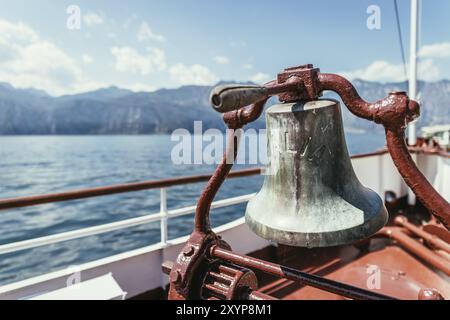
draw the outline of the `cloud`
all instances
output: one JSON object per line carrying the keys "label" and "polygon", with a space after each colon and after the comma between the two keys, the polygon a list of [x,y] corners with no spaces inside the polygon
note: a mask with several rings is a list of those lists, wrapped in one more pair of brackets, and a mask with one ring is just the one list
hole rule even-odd
{"label": "cloud", "polygon": [[[367,67],[344,72],[337,73],[351,80],[356,79],[361,79],[369,81],[388,82],[398,82],[406,80],[404,68],[403,64],[392,64],[386,61],[380,60],[372,63]],[[420,61],[418,65],[418,77],[423,80],[430,81],[438,80],[440,74],[439,70],[432,59],[425,59],[427,60]],[[408,66],[406,66],[406,67],[408,71]]]}
{"label": "cloud", "polygon": [[371,81],[405,81],[405,75],[404,68],[402,64],[392,64],[386,61],[380,60],[379,61],[375,61],[365,68],[361,68],[346,72],[339,72],[339,74],[351,80],[356,79],[361,79]]}
{"label": "cloud", "polygon": [[211,85],[216,83],[220,80],[216,75],[211,72],[207,67],[197,64],[190,66],[186,66],[180,63],[173,66],[169,69],[170,76],[173,81],[179,84],[183,85],[187,85],[191,84],[196,85]]}
{"label": "cloud", "polygon": [[32,42],[36,42],[39,38],[38,34],[32,29],[28,26],[21,22],[17,23],[13,23],[5,20],[0,20],[0,44],[6,45],[10,41],[17,42],[17,44],[23,44]]}
{"label": "cloud", "polygon": [[419,52],[419,56],[426,58],[443,58],[450,57],[450,42],[440,42],[442,43],[438,43],[427,45],[422,46]]}
{"label": "cloud", "polygon": [[248,63],[247,64],[243,64],[242,67],[243,69],[250,70],[253,68],[253,65]]}
{"label": "cloud", "polygon": [[89,26],[102,24],[104,22],[103,18],[99,15],[93,12],[89,12],[83,15],[83,20],[85,24]]}
{"label": "cloud", "polygon": [[139,29],[137,37],[140,42],[151,41],[156,41],[161,42],[165,41],[165,37],[161,35],[154,32],[146,22],[142,22],[142,23]]}
{"label": "cloud", "polygon": [[85,78],[82,71],[73,58],[52,42],[42,39],[38,33],[26,24],[20,23],[15,23],[0,19],[0,81],[8,82],[18,88],[34,88],[44,90],[53,95],[59,95],[89,89],[101,84],[96,83]]}
{"label": "cloud", "polygon": [[265,73],[259,72],[251,77],[250,80],[251,81],[258,84],[263,84],[267,82],[271,79],[270,75]]}
{"label": "cloud", "polygon": [[89,55],[87,54],[83,54],[82,57],[83,62],[86,64],[91,64],[93,62],[93,58]]}
{"label": "cloud", "polygon": [[147,48],[144,54],[139,53],[136,49],[129,47],[111,47],[111,52],[115,59],[115,67],[117,71],[124,72],[139,73],[142,75],[147,75],[153,72],[157,71],[161,71],[166,69],[166,58],[165,53],[162,49],[156,48]]}
{"label": "cloud", "polygon": [[420,80],[431,81],[435,81],[440,79],[441,77],[440,69],[434,64],[434,60],[430,59],[426,59],[419,62],[418,67],[418,77]]}
{"label": "cloud", "polygon": [[215,56],[213,59],[216,63],[224,65],[224,64],[228,64],[229,62],[229,58],[224,56]]}
{"label": "cloud", "polygon": [[143,83],[131,83],[133,84],[128,84],[120,85],[120,87],[126,89],[130,90],[134,92],[152,92],[156,90],[156,88],[150,85]]}

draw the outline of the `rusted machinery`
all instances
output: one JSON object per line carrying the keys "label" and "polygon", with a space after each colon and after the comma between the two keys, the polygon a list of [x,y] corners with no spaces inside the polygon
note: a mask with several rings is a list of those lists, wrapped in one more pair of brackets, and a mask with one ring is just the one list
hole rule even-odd
{"label": "rusted machinery", "polygon": [[[224,114],[224,121],[230,129],[227,152],[200,197],[196,211],[194,231],[176,261],[165,265],[164,270],[171,275],[168,299],[240,299],[263,300],[274,298],[259,291],[255,271],[294,281],[351,299],[393,299],[393,297],[252,257],[235,254],[228,244],[211,230],[209,216],[211,204],[217,192],[229,173],[237,156],[238,136],[232,132],[259,118],[268,99],[276,94],[281,103],[270,108],[267,113],[270,164],[262,190],[248,205],[246,215],[247,224],[259,236],[277,243],[298,247],[330,247],[352,243],[362,249],[369,238],[393,238],[443,272],[450,274],[447,258],[432,254],[411,242],[411,236],[416,235],[445,255],[449,254],[449,244],[431,232],[447,232],[450,225],[450,204],[437,193],[418,169],[409,154],[405,141],[404,130],[407,124],[419,116],[419,104],[409,99],[405,92],[392,92],[385,98],[374,103],[369,103],[360,98],[352,84],[338,75],[322,73],[310,64],[286,69],[274,80],[261,87],[236,85],[220,86],[211,93],[211,101],[215,110]],[[384,227],[388,219],[386,208],[377,194],[361,185],[353,171],[344,139],[339,102],[319,99],[325,89],[336,92],[350,111],[357,116],[384,125],[388,149],[399,172],[420,201],[435,218],[434,226],[440,231],[426,231],[409,223],[406,218],[398,217],[395,221],[398,227]],[[438,299],[443,298],[436,289],[421,289],[417,299]]]}

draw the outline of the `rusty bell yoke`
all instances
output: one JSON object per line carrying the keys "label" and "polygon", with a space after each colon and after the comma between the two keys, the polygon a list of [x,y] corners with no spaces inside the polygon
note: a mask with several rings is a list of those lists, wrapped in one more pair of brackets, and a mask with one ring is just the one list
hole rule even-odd
{"label": "rusty bell yoke", "polygon": [[[450,205],[430,184],[416,166],[409,153],[405,141],[404,130],[407,124],[419,116],[419,105],[403,92],[393,92],[383,99],[371,104],[361,99],[354,87],[345,78],[332,74],[324,74],[310,64],[286,69],[278,75],[277,79],[262,86],[227,85],[215,88],[210,97],[214,109],[224,114],[224,121],[230,129],[238,129],[260,117],[267,101],[272,96],[277,95],[282,104],[272,107],[267,113],[269,136],[270,165],[263,189],[250,203],[247,210],[247,219],[251,228],[263,237],[283,243],[307,246],[326,246],[351,242],[370,235],[385,224],[387,215],[379,197],[359,183],[351,166],[343,135],[341,115],[338,102],[331,100],[318,100],[324,90],[336,91],[350,111],[357,116],[383,125],[386,131],[387,146],[394,163],[405,181],[425,207],[448,229],[450,225]],[[258,283],[249,268],[292,280],[353,299],[393,299],[384,295],[334,281],[286,267],[234,253],[228,244],[212,231],[208,217],[212,201],[232,168],[229,159],[235,159],[237,154],[237,137],[230,132],[229,147],[223,159],[206,186],[198,202],[195,216],[194,231],[174,263],[165,266],[164,270],[170,274],[169,299],[271,299],[257,291]],[[221,285],[221,280],[226,280],[227,285]]]}

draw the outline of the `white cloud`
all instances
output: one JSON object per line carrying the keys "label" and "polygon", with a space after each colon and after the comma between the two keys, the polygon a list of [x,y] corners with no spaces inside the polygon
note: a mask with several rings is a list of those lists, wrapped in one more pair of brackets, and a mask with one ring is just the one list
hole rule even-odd
{"label": "white cloud", "polygon": [[450,57],[450,42],[440,42],[442,43],[438,43],[427,45],[423,45],[418,54],[422,57],[429,58],[443,58]]}
{"label": "white cloud", "polygon": [[356,79],[361,79],[371,81],[404,81],[405,77],[404,68],[402,64],[392,64],[386,61],[379,60],[381,61],[375,61],[368,66],[364,68],[356,69],[351,71],[345,72],[339,72],[339,74],[351,80]]}
{"label": "white cloud", "polygon": [[173,81],[179,84],[184,85],[210,85],[214,84],[218,82],[219,78],[210,71],[207,67],[197,64],[190,66],[186,66],[180,63],[173,66],[169,69],[170,76]]}
{"label": "white cloud", "polygon": [[139,53],[136,49],[129,47],[114,47],[110,49],[112,54],[115,58],[115,67],[117,71],[124,72],[139,73],[142,75],[147,75],[153,72],[158,71],[163,71],[166,67],[166,59],[165,52],[158,48],[147,48],[145,53]]}
{"label": "white cloud", "polygon": [[161,42],[165,41],[165,37],[161,35],[154,32],[146,22],[142,22],[142,23],[139,29],[137,37],[140,42],[151,41],[157,41]]}
{"label": "white cloud", "polygon": [[427,60],[420,61],[418,67],[418,78],[422,80],[429,81],[435,81],[440,79],[441,77],[440,69],[435,65],[433,60],[431,59],[425,59]]}
{"label": "white cloud", "polygon": [[250,80],[251,81],[258,84],[263,84],[267,82],[271,79],[270,75],[269,75],[265,73],[259,72],[251,77]]}
{"label": "white cloud", "polygon": [[83,20],[85,24],[89,26],[102,24],[104,22],[103,18],[99,15],[93,12],[89,12],[83,15]]}
{"label": "white cloud", "polygon": [[86,64],[91,64],[93,62],[93,58],[89,55],[87,54],[83,54],[82,57],[83,62]]}
{"label": "white cloud", "polygon": [[253,68],[253,65],[248,63],[247,64],[243,64],[242,67],[243,69],[250,70]]}
{"label": "white cloud", "polygon": [[131,83],[133,84],[128,84],[120,85],[120,87],[126,89],[130,90],[134,92],[152,92],[156,90],[156,89],[154,86],[148,85],[144,83]]}
{"label": "white cloud", "polygon": [[[7,45],[9,41],[18,43],[16,44],[23,44],[32,42],[36,42],[39,38],[36,32],[28,26],[21,22],[17,23],[13,23],[5,20],[0,20],[0,44]],[[12,47],[15,44],[11,44]]]}
{"label": "white cloud", "polygon": [[213,59],[216,63],[224,65],[224,64],[228,64],[229,62],[229,58],[225,56],[215,56]]}
{"label": "white cloud", "polygon": [[53,95],[59,95],[73,92],[77,92],[97,86],[98,84],[85,78],[81,69],[77,64],[75,60],[62,49],[50,41],[42,39],[38,33],[30,27],[22,23],[15,23],[0,19],[0,81],[8,82],[18,88],[34,88],[44,90]]}
{"label": "white cloud", "polygon": [[[369,81],[390,82],[388,81],[397,82],[404,81],[406,80],[404,68],[403,64],[392,64],[386,61],[380,60],[372,63],[367,67],[345,72],[339,72],[339,74],[351,80],[356,79],[361,79]],[[418,77],[423,80],[430,81],[438,80],[440,74],[439,70],[432,59],[425,59],[427,60],[420,61],[418,67]],[[406,66],[406,67],[408,71],[408,66]]]}
{"label": "white cloud", "polygon": [[66,90],[61,93],[64,94],[73,94],[87,92],[96,90],[100,88],[104,88],[108,86],[103,82],[95,81],[97,80],[84,79],[84,80],[78,83],[70,90]]}

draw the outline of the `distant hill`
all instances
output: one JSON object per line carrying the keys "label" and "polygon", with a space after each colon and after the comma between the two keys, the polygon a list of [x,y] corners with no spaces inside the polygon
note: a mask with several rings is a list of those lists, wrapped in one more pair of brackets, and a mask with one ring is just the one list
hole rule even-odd
{"label": "distant hill", "polygon": [[[9,84],[0,82],[0,134],[7,135],[46,134],[139,134],[170,133],[179,127],[193,131],[193,121],[202,120],[204,130],[211,128],[225,129],[220,116],[210,108],[208,99],[212,86],[184,86],[177,89],[163,89],[149,93],[142,92],[138,93],[115,87],[108,88],[80,94],[57,97],[51,97],[42,91],[31,89],[16,89]],[[437,82],[419,82],[422,95],[422,115],[419,121],[419,126],[450,123],[450,81],[445,80]],[[352,81],[364,99],[374,101],[384,97],[390,91],[407,89],[406,83],[381,83],[356,80]],[[364,131],[378,127],[367,121],[355,117],[343,108],[345,127]],[[260,120],[252,126],[258,128],[264,127],[264,120]],[[330,97],[336,97],[332,94],[326,95]]]}

